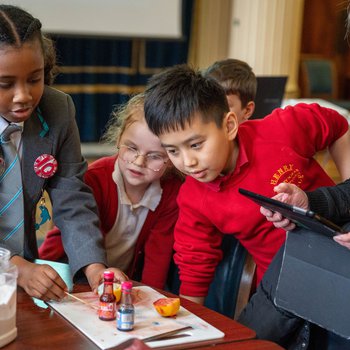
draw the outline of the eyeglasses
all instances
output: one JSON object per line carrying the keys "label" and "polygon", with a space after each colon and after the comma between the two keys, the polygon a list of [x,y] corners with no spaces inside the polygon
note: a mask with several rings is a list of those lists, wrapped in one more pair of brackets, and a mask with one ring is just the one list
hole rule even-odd
{"label": "eyeglasses", "polygon": [[168,159],[166,159],[162,156],[157,154],[152,153],[146,154],[142,154],[137,150],[134,148],[125,145],[121,145],[118,147],[119,153],[119,157],[124,161],[128,163],[134,163],[141,155],[143,158],[143,163],[146,168],[156,172],[160,171],[163,167],[168,161]]}

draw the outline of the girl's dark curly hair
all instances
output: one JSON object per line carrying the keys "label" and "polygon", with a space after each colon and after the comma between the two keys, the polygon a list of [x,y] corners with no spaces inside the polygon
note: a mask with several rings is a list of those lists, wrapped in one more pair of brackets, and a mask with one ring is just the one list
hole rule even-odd
{"label": "girl's dark curly hair", "polygon": [[19,7],[10,5],[0,5],[0,46],[10,45],[19,48],[25,43],[38,39],[40,41],[44,57],[45,66],[44,67],[44,82],[49,85],[52,83],[58,71],[56,64],[56,52],[52,40],[42,34],[41,29],[42,25],[40,21]]}

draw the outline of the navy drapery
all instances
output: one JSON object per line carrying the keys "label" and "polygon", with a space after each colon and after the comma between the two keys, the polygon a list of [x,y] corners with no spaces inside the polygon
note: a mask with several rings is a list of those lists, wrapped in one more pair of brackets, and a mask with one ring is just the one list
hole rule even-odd
{"label": "navy drapery", "polygon": [[187,62],[191,25],[193,4],[194,0],[182,0],[183,37],[177,40],[125,39],[51,36],[56,45],[58,62],[62,72],[56,78],[54,86],[72,96],[77,110],[77,121],[82,142],[95,142],[99,140],[110,115],[113,106],[127,101],[130,95],[143,91],[149,77],[164,68]]}

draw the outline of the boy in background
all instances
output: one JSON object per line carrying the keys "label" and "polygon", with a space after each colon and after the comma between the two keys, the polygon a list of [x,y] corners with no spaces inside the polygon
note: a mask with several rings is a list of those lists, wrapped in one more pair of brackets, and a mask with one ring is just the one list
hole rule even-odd
{"label": "boy in background", "polygon": [[175,261],[178,266],[181,285],[179,294],[193,301],[203,303],[217,266],[222,257],[221,245],[223,234],[233,234],[253,257],[257,265],[257,283],[259,282],[275,254],[285,240],[285,232],[275,227],[262,216],[257,205],[237,192],[240,187],[272,197],[274,186],[282,182],[294,183],[306,191],[334,183],[313,158],[316,152],[328,147],[343,179],[350,177],[350,144],[347,120],[335,111],[315,105],[302,104],[284,109],[278,109],[264,119],[244,122],[240,127],[235,113],[230,111],[224,90],[212,79],[207,78],[185,65],[173,67],[151,78],[145,92],[145,116],[149,127],[160,139],[175,167],[188,176],[178,195],[179,216],[175,229]]}
{"label": "boy in background", "polygon": [[253,113],[255,108],[255,100],[257,88],[257,79],[251,67],[246,62],[236,59],[229,58],[221,61],[217,61],[209,67],[203,72],[203,75],[214,79],[224,88],[230,111],[236,114],[239,124],[249,119]]}

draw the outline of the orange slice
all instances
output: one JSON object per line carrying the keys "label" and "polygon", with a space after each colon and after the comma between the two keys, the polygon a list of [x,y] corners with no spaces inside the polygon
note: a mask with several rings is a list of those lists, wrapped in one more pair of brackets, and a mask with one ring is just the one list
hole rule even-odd
{"label": "orange slice", "polygon": [[121,284],[117,283],[113,283],[113,293],[116,299],[117,304],[120,301],[121,297]]}
{"label": "orange slice", "polygon": [[159,299],[153,303],[153,305],[156,310],[161,316],[166,317],[175,316],[179,310],[180,308],[180,299],[178,298],[161,298]]}

